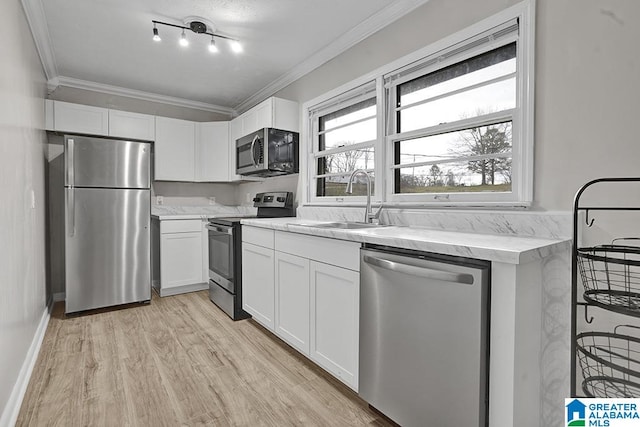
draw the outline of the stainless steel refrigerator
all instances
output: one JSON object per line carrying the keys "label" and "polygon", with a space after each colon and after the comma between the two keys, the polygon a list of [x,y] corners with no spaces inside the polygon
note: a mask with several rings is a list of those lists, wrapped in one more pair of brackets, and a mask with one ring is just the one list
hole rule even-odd
{"label": "stainless steel refrigerator", "polygon": [[151,297],[150,256],[150,167],[151,147],[149,143],[78,136],[65,136],[65,257],[66,313],[137,302],[149,301]]}

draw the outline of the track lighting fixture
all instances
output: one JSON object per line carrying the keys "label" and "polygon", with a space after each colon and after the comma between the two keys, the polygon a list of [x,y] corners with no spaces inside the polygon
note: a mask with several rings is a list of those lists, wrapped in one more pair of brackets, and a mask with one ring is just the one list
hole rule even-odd
{"label": "track lighting fixture", "polygon": [[215,53],[219,51],[218,47],[214,38],[218,38],[228,40],[230,43],[231,50],[236,53],[242,53],[243,48],[239,41],[230,37],[213,32],[214,30],[208,31],[208,28],[206,24],[200,21],[195,20],[188,22],[188,26],[178,25],[155,20],[152,20],[153,26],[153,41],[161,41],[157,27],[157,24],[182,29],[182,32],[179,40],[179,44],[184,47],[188,46],[189,42],[187,39],[185,30],[189,30],[197,34],[203,34],[211,36],[211,40],[209,46],[209,51]]}

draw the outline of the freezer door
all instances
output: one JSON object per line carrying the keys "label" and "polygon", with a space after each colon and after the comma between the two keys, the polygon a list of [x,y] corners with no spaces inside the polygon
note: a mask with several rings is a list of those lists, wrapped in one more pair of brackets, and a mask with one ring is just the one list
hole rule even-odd
{"label": "freezer door", "polygon": [[66,295],[66,313],[103,307],[150,300],[151,296],[150,261],[150,190],[124,189],[102,189],[66,188],[65,193],[66,208],[65,213],[66,226],[65,241]]}
{"label": "freezer door", "polygon": [[75,136],[65,136],[65,186],[121,188],[150,188],[150,159],[151,147],[149,143]]}

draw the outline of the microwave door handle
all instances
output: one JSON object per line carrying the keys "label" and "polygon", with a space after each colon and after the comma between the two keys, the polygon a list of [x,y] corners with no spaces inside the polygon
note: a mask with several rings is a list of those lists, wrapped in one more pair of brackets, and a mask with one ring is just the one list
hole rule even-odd
{"label": "microwave door handle", "polygon": [[259,139],[259,135],[256,134],[253,139],[250,146],[252,163],[253,163],[254,167],[258,167],[257,161],[255,159],[255,153],[254,148],[256,143]]}

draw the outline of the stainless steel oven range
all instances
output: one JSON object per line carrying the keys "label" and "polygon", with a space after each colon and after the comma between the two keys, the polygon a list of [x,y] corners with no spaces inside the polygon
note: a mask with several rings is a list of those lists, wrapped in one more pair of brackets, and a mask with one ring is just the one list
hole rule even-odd
{"label": "stainless steel oven range", "polygon": [[242,309],[241,244],[241,219],[249,217],[268,218],[296,216],[293,206],[293,192],[267,192],[258,193],[254,199],[254,206],[258,208],[256,216],[212,218],[207,226],[208,232],[209,272],[209,299],[225,312],[234,320],[240,320],[251,316]]}

